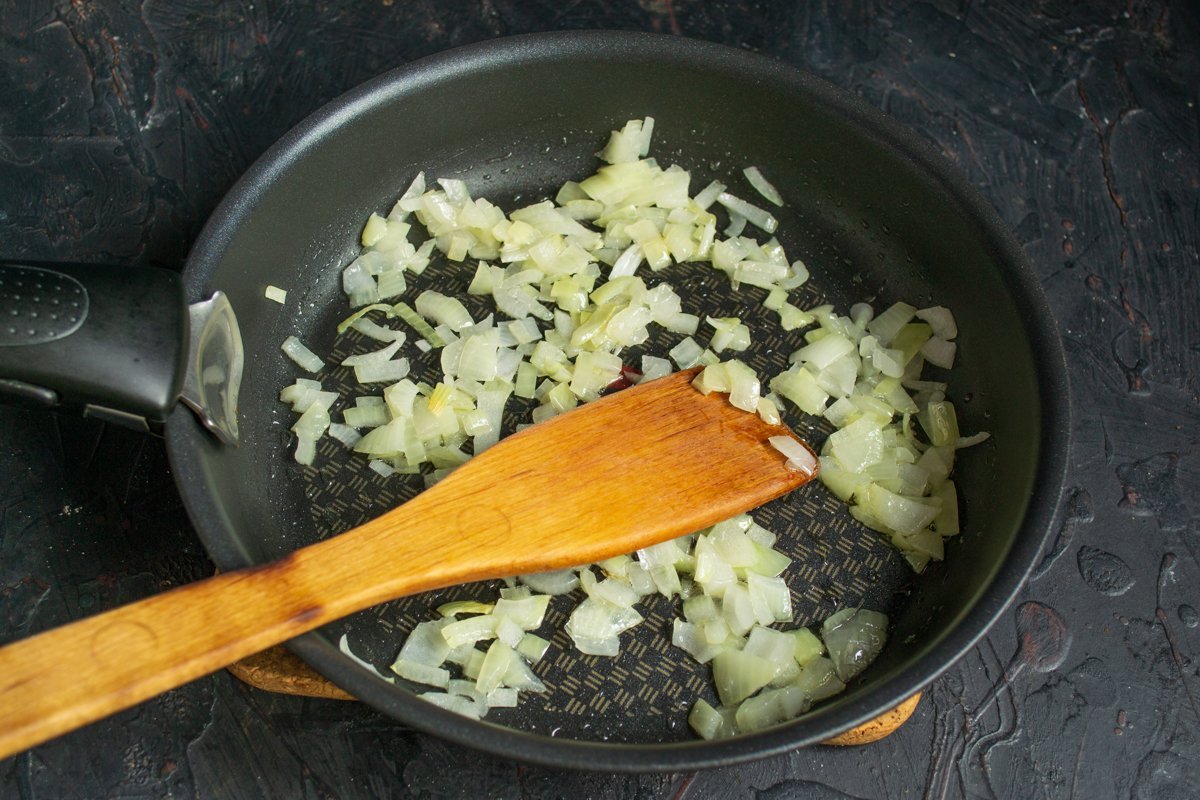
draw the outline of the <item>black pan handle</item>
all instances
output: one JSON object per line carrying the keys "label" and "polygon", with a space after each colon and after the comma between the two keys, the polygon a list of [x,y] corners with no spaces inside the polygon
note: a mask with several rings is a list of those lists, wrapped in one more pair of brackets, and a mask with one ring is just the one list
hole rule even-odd
{"label": "black pan handle", "polygon": [[181,396],[188,333],[188,309],[178,274],[157,268],[0,262],[0,399],[48,408],[80,409],[84,414],[144,430],[164,421]]}

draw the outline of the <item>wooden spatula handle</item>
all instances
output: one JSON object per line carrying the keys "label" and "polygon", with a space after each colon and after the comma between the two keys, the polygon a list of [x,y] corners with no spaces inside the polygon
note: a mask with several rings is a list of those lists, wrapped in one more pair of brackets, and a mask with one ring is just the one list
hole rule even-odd
{"label": "wooden spatula handle", "polygon": [[[0,648],[0,759],[225,667],[240,659],[378,602],[463,580],[459,567],[472,568],[468,558],[449,559],[449,564],[439,563],[437,542],[447,529],[428,509],[441,493],[431,492],[355,530],[305,548],[267,565],[221,574],[35,636]],[[382,539],[389,551],[406,570],[378,561]]]}
{"label": "wooden spatula handle", "polygon": [[314,628],[331,618],[328,608],[313,605],[301,588],[314,580],[302,559],[294,558],[251,571],[223,574],[44,633],[0,649],[0,695],[9,699],[0,705],[0,758],[4,758],[216,670],[250,654]]}

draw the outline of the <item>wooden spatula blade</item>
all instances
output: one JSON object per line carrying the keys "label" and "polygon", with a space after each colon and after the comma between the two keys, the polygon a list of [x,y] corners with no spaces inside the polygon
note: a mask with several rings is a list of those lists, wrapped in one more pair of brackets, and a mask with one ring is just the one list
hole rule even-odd
{"label": "wooden spatula blade", "polygon": [[690,384],[696,370],[689,370],[603,398],[581,412],[564,414],[508,438],[466,464],[405,507],[369,523],[369,528],[402,538],[414,502],[422,512],[458,523],[447,538],[465,545],[455,560],[478,562],[478,571],[446,579],[451,583],[543,571],[594,562],[692,532],[757,507],[804,484],[816,472],[803,472],[786,467],[786,458],[766,441],[770,436],[794,436],[786,427],[764,423],[758,416],[732,407],[724,394],[703,395]]}

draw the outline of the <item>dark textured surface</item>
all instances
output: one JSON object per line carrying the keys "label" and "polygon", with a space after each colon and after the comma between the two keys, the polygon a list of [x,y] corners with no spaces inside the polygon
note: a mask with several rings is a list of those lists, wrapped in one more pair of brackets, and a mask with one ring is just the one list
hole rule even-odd
{"label": "dark textured surface", "polygon": [[[1031,584],[985,642],[931,688],[911,722],[881,743],[854,749],[812,748],[758,763],[691,775],[621,776],[554,772],[485,757],[403,729],[358,705],[272,696],[247,689],[222,672],[0,765],[3,797],[853,797],[1200,797],[1200,620],[1197,438],[1200,434],[1200,277],[1198,273],[1200,14],[1193,3],[763,4],[643,0],[637,3],[477,2],[322,3],[24,3],[0,5],[0,257],[177,264],[224,191],[271,142],[321,103],[387,68],[454,45],[522,31],[586,27],[657,30],[743,46],[782,58],[859,94],[934,142],[998,208],[1038,270],[1068,346],[1075,400],[1074,443],[1061,523]],[[2,408],[0,429],[0,639],[11,639],[199,577],[210,570],[175,494],[161,443],[100,424]]]}

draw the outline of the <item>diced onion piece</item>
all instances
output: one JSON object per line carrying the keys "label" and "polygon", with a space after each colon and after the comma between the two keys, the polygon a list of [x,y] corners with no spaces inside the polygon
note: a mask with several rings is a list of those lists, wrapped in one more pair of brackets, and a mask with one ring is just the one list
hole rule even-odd
{"label": "diced onion piece", "polygon": [[688,336],[669,351],[669,355],[680,369],[687,369],[699,363],[704,349],[690,336]]}
{"label": "diced onion piece", "polygon": [[502,680],[505,685],[523,691],[542,693],[547,691],[547,687],[537,676],[526,662],[513,650]]}
{"label": "diced onion piece", "polygon": [[389,421],[387,409],[383,406],[371,405],[348,408],[343,411],[343,417],[347,425],[356,428],[372,428],[386,425]]}
{"label": "diced onion piece", "polygon": [[621,255],[613,265],[610,272],[610,280],[615,278],[634,275],[643,258],[643,251],[641,246],[635,243],[629,246]]}
{"label": "diced onion piece", "polygon": [[354,367],[355,377],[359,383],[391,383],[401,380],[409,374],[410,366],[407,357],[393,360],[363,364]]}
{"label": "diced onion piece", "polygon": [[961,449],[974,446],[987,440],[991,437],[989,432],[979,432],[970,436],[962,437],[960,436],[954,444],[955,449]]}
{"label": "diced onion piece", "polygon": [[440,692],[424,692],[417,695],[421,699],[445,709],[473,719],[480,719],[481,715],[478,704],[471,698]]}
{"label": "diced onion piece", "polygon": [[755,617],[760,625],[767,625],[777,622],[792,621],[792,609],[789,590],[785,581],[779,577],[768,577],[749,571],[746,577],[749,597]]}
{"label": "diced onion piece", "polygon": [[693,201],[698,208],[702,210],[706,210],[716,201],[718,196],[727,188],[724,184],[715,180],[709,184],[694,197]]}
{"label": "diced onion piece", "polygon": [[842,335],[834,333],[823,337],[799,349],[793,354],[792,359],[797,362],[806,363],[816,370],[824,369],[843,357],[856,351],[856,346],[853,341]]}
{"label": "diced onion piece", "polygon": [[436,608],[437,613],[445,617],[454,617],[461,613],[472,614],[488,614],[493,610],[494,604],[478,602],[479,601],[454,601],[440,605]]}
{"label": "diced onion piece", "polygon": [[887,637],[887,616],[881,613],[864,609],[846,609],[828,618],[822,626],[822,637],[840,680],[846,682],[861,672],[881,652]]}
{"label": "diced onion piece", "polygon": [[403,343],[407,335],[402,331],[396,330],[379,324],[370,319],[360,318],[351,323],[350,327],[367,337],[379,341],[398,341]]}
{"label": "diced onion piece", "polygon": [[375,244],[386,234],[387,228],[387,224],[383,217],[373,212],[369,217],[365,225],[361,235],[361,244],[365,247],[370,247]]}
{"label": "diced onion piece", "polygon": [[782,423],[782,417],[778,406],[774,399],[770,397],[760,397],[756,410],[762,420],[770,425],[778,425]]}
{"label": "diced onion piece", "polygon": [[281,345],[284,353],[302,368],[311,373],[319,372],[325,365],[323,360],[309,349],[296,336],[288,336]]}
{"label": "diced onion piece", "polygon": [[713,676],[719,697],[723,705],[728,706],[740,702],[768,684],[775,677],[777,666],[769,660],[737,650],[723,650],[714,657],[712,662]]}
{"label": "diced onion piece", "polygon": [[568,569],[543,573],[520,576],[520,580],[536,592],[547,595],[560,595],[569,593],[579,586],[579,579],[577,573],[573,570]]}
{"label": "diced onion piece", "polygon": [[425,664],[429,666],[440,666],[445,660],[451,649],[441,634],[441,629],[449,620],[434,621],[419,623],[406,638],[398,656],[399,659]]}
{"label": "diced onion piece", "polygon": [[438,667],[432,667],[422,663],[399,658],[392,664],[391,668],[398,676],[407,680],[441,688],[445,688],[451,676],[448,670]]}
{"label": "diced onion piece", "polygon": [[793,657],[802,668],[825,653],[825,648],[820,639],[807,628],[801,628],[788,632],[793,638]]}
{"label": "diced onion piece", "polygon": [[290,403],[294,412],[303,413],[314,404],[319,404],[328,410],[338,398],[337,392],[323,391],[319,382],[301,378],[291,385],[282,389],[279,398],[282,402]]}
{"label": "diced onion piece", "polygon": [[719,653],[727,647],[723,644],[714,644],[708,641],[701,626],[682,620],[676,619],[673,623],[671,643],[683,650],[699,663],[708,663]]}
{"label": "diced onion piece", "polygon": [[916,312],[915,307],[899,301],[890,307],[870,321],[867,325],[867,329],[884,346],[890,345],[893,339],[908,322],[912,319]]}
{"label": "diced onion piece", "polygon": [[865,416],[830,435],[827,441],[830,452],[843,468],[852,472],[861,472],[869,466],[880,461],[884,454],[884,439],[881,426],[875,421]]}
{"label": "diced onion piece", "polygon": [[483,640],[496,638],[497,617],[487,614],[483,614],[452,622],[442,627],[441,632],[450,648],[456,648],[465,644],[470,644]]}
{"label": "diced onion piece", "polygon": [[717,202],[731,212],[739,214],[749,222],[767,233],[774,233],[778,226],[778,221],[767,211],[727,192],[721,192],[717,197]]}
{"label": "diced onion piece", "polygon": [[521,599],[514,599],[502,598],[497,601],[493,613],[495,617],[510,619],[524,630],[533,630],[541,625],[547,611],[550,598],[549,594],[539,594]]}
{"label": "diced onion piece", "polygon": [[619,651],[619,634],[639,624],[642,620],[642,616],[632,608],[623,608],[604,601],[589,597],[576,607],[564,628],[578,649],[586,654],[615,656]]}
{"label": "diced onion piece", "polygon": [[786,686],[764,692],[741,703],[736,712],[735,723],[739,732],[747,733],[771,727],[795,718],[809,709],[813,701],[800,686]]}
{"label": "diced onion piece", "polygon": [[362,438],[358,431],[351,427],[340,423],[330,422],[328,430],[329,434],[347,447],[353,448],[358,442]]}
{"label": "diced onion piece", "polygon": [[958,333],[958,329],[954,316],[950,310],[940,305],[919,310],[914,313],[916,317],[928,323],[931,327],[933,335],[947,341],[955,339]]}
{"label": "diced onion piece", "polygon": [[361,658],[351,651],[348,641],[348,635],[344,633],[339,640],[338,646],[340,651],[360,666],[368,670],[372,673],[385,680],[394,683],[394,677],[386,676],[379,672],[373,664]]}
{"label": "diced onion piece", "polygon": [[457,331],[474,324],[473,320],[463,304],[457,299],[432,290],[426,290],[417,297],[415,304],[417,312],[427,319],[449,326],[453,330]]}
{"label": "diced onion piece", "polygon": [[515,708],[518,704],[519,693],[518,689],[510,687],[500,687],[487,694],[485,700],[488,708]]}
{"label": "diced onion piece", "polygon": [[812,373],[804,369],[792,368],[776,376],[770,384],[772,391],[792,402],[804,412],[815,415],[821,414],[831,395],[819,384]]}
{"label": "diced onion piece", "polygon": [[777,686],[792,682],[799,674],[800,668],[795,659],[795,639],[790,634],[760,625],[752,629],[743,648],[744,652],[766,659],[775,665],[776,672],[770,684]]}
{"label": "diced onion piece", "polygon": [[673,370],[669,360],[649,355],[643,355],[641,361],[641,368],[642,374],[638,382],[645,382],[671,374]]}
{"label": "diced onion piece", "polygon": [[948,370],[953,367],[957,348],[956,344],[935,335],[926,341],[921,348],[921,353],[929,363]]}
{"label": "diced onion piece", "polygon": [[834,696],[845,690],[846,684],[839,678],[834,662],[822,655],[814,658],[804,665],[793,685],[801,690],[815,702]]}
{"label": "diced onion piece", "polygon": [[940,501],[940,506],[937,513],[932,522],[932,528],[939,535],[945,537],[956,535],[960,532],[959,521],[959,511],[956,487],[953,481],[947,480],[940,484],[932,490],[931,496]]}
{"label": "diced onion piece", "polygon": [[742,410],[753,413],[757,410],[760,398],[760,382],[756,373],[744,363],[736,359],[728,361],[724,364],[729,383],[729,401],[731,405]]}
{"label": "diced onion piece", "polygon": [[774,436],[768,438],[768,442],[776,449],[780,451],[787,459],[786,464],[788,468],[805,473],[810,476],[814,475],[818,469],[818,462],[816,457],[808,447],[801,442],[789,436]]}
{"label": "diced onion piece", "polygon": [[706,366],[692,382],[693,386],[704,395],[714,392],[721,392],[728,393],[730,389],[729,377],[724,362]]}
{"label": "diced onion piece", "polygon": [[299,463],[305,465],[311,465],[315,456],[315,443],[324,434],[330,423],[328,411],[319,403],[313,403],[300,417],[293,425],[291,429],[297,436],[297,448],[295,454],[295,460]]}
{"label": "diced onion piece", "polygon": [[729,210],[729,223],[722,232],[726,237],[733,238],[739,237],[743,232],[748,221],[744,215],[736,211]]}
{"label": "diced onion piece", "polygon": [[761,195],[770,202],[777,206],[783,206],[783,199],[779,192],[763,175],[757,166],[751,166],[744,169],[743,173],[753,188]]}
{"label": "diced onion piece", "polygon": [[888,529],[899,533],[910,534],[923,530],[931,524],[940,509],[940,504],[936,499],[930,498],[921,499],[906,497],[889,491],[877,483],[867,484],[866,489],[858,494],[858,502],[857,509]]}
{"label": "diced onion piece", "polygon": [[514,649],[531,664],[536,664],[544,657],[550,645],[549,641],[541,637],[531,633],[526,633]]}
{"label": "diced onion piece", "polygon": [[477,690],[486,695],[501,686],[512,661],[517,660],[515,652],[511,647],[496,639],[489,647],[483,659],[476,682]]}
{"label": "diced onion piece", "polygon": [[265,288],[264,296],[268,299],[281,304],[286,303],[287,295],[287,291],[273,285],[267,285]]}
{"label": "diced onion piece", "polygon": [[411,308],[408,304],[401,302],[392,307],[393,311],[407,324],[419,333],[427,343],[433,347],[445,347],[445,342],[420,314]]}
{"label": "diced onion piece", "polygon": [[730,737],[736,733],[733,722],[732,714],[714,708],[702,698],[697,700],[689,714],[688,721],[691,728],[703,739],[710,740]]}
{"label": "diced onion piece", "polygon": [[954,445],[960,437],[954,405],[948,401],[930,402],[924,412],[918,415],[918,419],[925,431],[934,446]]}
{"label": "diced onion piece", "polygon": [[376,364],[384,362],[390,359],[398,350],[401,345],[401,341],[395,341],[380,350],[346,357],[341,363],[342,366],[346,366],[353,367],[366,364]]}

